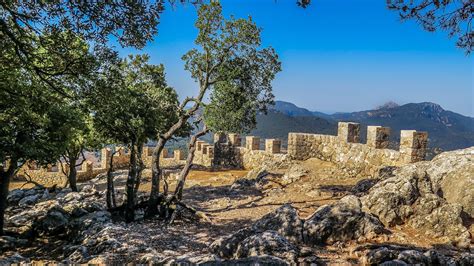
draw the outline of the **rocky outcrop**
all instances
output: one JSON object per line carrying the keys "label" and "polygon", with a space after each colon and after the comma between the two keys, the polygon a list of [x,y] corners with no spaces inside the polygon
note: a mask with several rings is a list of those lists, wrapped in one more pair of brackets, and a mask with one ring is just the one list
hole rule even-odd
{"label": "rocky outcrop", "polygon": [[463,211],[470,215],[472,217],[474,217],[474,147],[466,149],[442,153],[434,158],[432,161],[421,164],[426,170],[426,173],[432,184],[432,189],[434,193],[444,198],[449,203],[455,203],[463,206]]}
{"label": "rocky outcrop", "polygon": [[472,210],[474,203],[474,152],[474,148],[444,153],[436,157],[431,162],[421,162],[401,167],[395,171],[395,176],[386,179],[374,185],[362,200],[364,207],[371,213],[375,215],[387,226],[392,226],[402,224],[409,224],[414,228],[423,230],[430,235],[437,237],[445,237],[460,246],[468,246],[471,238],[468,230],[463,224],[463,212],[472,216]]}
{"label": "rocky outcrop", "polygon": [[[282,176],[278,174],[273,174],[274,170],[278,169],[282,165],[273,165],[272,161],[257,168],[250,170],[245,177],[236,180],[231,186],[231,190],[237,190],[248,189],[249,187],[253,187],[261,190],[265,190],[265,185],[271,182],[276,182],[282,186],[288,185],[297,181],[304,176],[308,175],[308,169],[299,164],[295,163],[288,167],[288,168]],[[286,164],[284,167],[287,168]]]}
{"label": "rocky outcrop", "polygon": [[360,200],[354,196],[347,196],[335,204],[322,206],[308,219],[304,221],[298,215],[297,210],[290,205],[285,205],[258,220],[252,227],[243,229],[231,235],[218,239],[211,245],[211,249],[215,254],[224,258],[240,258],[248,256],[259,256],[264,254],[278,257],[286,260],[293,261],[299,253],[295,246],[307,245],[316,246],[341,241],[365,239],[369,239],[384,232],[383,224],[375,217],[362,211]]}
{"label": "rocky outcrop", "polygon": [[235,252],[235,258],[245,258],[249,257],[266,255],[270,255],[285,259],[287,261],[292,262],[296,261],[297,256],[298,252],[297,248],[281,235],[274,231],[265,231],[265,232],[252,235],[240,242]]}
{"label": "rocky outcrop", "polygon": [[302,242],[303,238],[302,230],[304,221],[299,217],[297,212],[295,208],[288,204],[286,204],[279,208],[273,212],[266,215],[259,220],[253,225],[253,229],[257,231],[272,230],[277,232],[288,239],[294,243]]}
{"label": "rocky outcrop", "polygon": [[360,257],[359,261],[363,265],[471,265],[474,261],[474,254],[468,253],[463,253],[455,257],[443,254],[433,249],[426,250],[416,249],[408,249],[404,247],[390,246],[382,247],[371,250],[364,255]]}
{"label": "rocky outcrop", "polygon": [[343,241],[373,238],[373,237],[384,232],[384,227],[380,221],[375,217],[362,211],[360,199],[355,196],[346,196],[337,203],[330,205],[324,205],[317,209],[315,213],[304,222],[303,231],[304,242],[311,245],[318,245],[328,243],[333,243],[339,241]]}
{"label": "rocky outcrop", "polygon": [[285,184],[290,184],[297,181],[302,177],[307,175],[309,171],[304,167],[301,164],[293,163],[284,174],[282,178],[282,184],[287,185]]}
{"label": "rocky outcrop", "polygon": [[[113,244],[111,240],[100,236],[102,231],[112,225],[111,220],[111,215],[104,206],[103,193],[97,192],[93,186],[86,186],[79,192],[73,192],[69,189],[48,189],[37,187],[30,189],[12,191],[8,198],[10,204],[7,210],[6,225],[8,231],[16,233],[18,237],[4,238],[5,242],[3,248],[12,249],[18,247],[25,246],[28,238],[39,236],[46,238],[51,238],[67,240],[64,244],[64,258],[66,262],[87,262],[87,257],[102,251]],[[23,204],[26,200],[33,197],[37,198],[35,205]]]}

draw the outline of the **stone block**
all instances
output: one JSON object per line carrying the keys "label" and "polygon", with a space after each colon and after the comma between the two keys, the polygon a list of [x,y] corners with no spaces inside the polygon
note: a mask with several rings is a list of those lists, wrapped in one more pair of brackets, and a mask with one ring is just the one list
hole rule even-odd
{"label": "stone block", "polygon": [[273,154],[280,153],[281,147],[281,140],[277,139],[266,139],[265,142],[265,152]]}
{"label": "stone block", "polygon": [[207,154],[209,158],[213,158],[214,156],[214,147],[212,146],[208,146],[207,149]]}
{"label": "stone block", "polygon": [[53,172],[54,170],[53,169],[53,165],[51,164],[48,164],[45,168],[47,173],[48,172]]}
{"label": "stone block", "polygon": [[222,143],[226,142],[226,134],[221,132],[217,132],[215,133],[214,134],[214,143]]}
{"label": "stone block", "polygon": [[144,146],[143,148],[142,155],[143,157],[147,157],[152,156],[153,148],[154,147]]}
{"label": "stone block", "polygon": [[239,134],[231,133],[232,134],[228,134],[228,140],[230,144],[237,147],[241,146],[241,136],[240,138]]}
{"label": "stone block", "polygon": [[206,143],[201,146],[202,154],[207,154],[208,150],[208,148],[210,145],[211,144]]}
{"label": "stone block", "polygon": [[160,156],[160,158],[169,158],[169,152],[167,148],[164,148],[161,153]]}
{"label": "stone block", "polygon": [[339,122],[338,125],[338,138],[343,141],[349,143],[359,143],[360,141],[360,125],[359,123],[347,122]]}
{"label": "stone block", "polygon": [[196,145],[196,151],[200,153],[202,153],[202,147],[204,144],[208,144],[204,141],[198,140],[195,145]]}
{"label": "stone block", "polygon": [[246,139],[246,149],[251,150],[259,150],[260,148],[260,138],[255,136],[247,136]]}
{"label": "stone block", "polygon": [[180,150],[174,150],[174,159],[178,161],[186,159],[184,157],[184,152]]}
{"label": "stone block", "polygon": [[400,141],[400,152],[402,155],[404,162],[410,163],[420,161],[425,159],[427,146],[428,142],[428,132],[422,132],[414,130],[401,130]]}
{"label": "stone block", "polygon": [[389,143],[390,129],[389,127],[375,126],[368,126],[367,129],[367,145],[378,149],[383,149],[388,148]]}
{"label": "stone block", "polygon": [[103,148],[102,150],[101,148],[101,152],[100,165],[101,169],[108,169],[110,159],[111,155],[111,149],[109,148]]}
{"label": "stone block", "polygon": [[86,160],[81,166],[81,171],[87,173],[92,173],[93,169],[93,162],[92,162],[88,160]]}

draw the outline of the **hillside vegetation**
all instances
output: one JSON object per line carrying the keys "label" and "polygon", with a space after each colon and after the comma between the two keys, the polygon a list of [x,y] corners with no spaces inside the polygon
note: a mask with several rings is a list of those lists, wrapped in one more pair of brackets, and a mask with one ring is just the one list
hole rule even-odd
{"label": "hillside vegetation", "polygon": [[277,137],[286,140],[288,132],[320,133],[321,134],[336,134],[338,121],[351,121],[361,123],[362,128],[361,137],[363,142],[365,140],[366,128],[367,125],[378,125],[390,127],[392,129],[391,138],[392,142],[399,142],[400,130],[409,129],[424,131],[429,132],[429,148],[440,148],[443,150],[452,150],[474,146],[474,118],[461,115],[457,113],[445,110],[439,104],[429,103],[411,103],[399,106],[387,106],[379,109],[348,113],[336,113],[331,115],[318,112],[313,112],[295,105],[287,102],[277,101],[273,109],[266,115],[261,114],[257,118],[257,128],[251,133],[263,137]]}

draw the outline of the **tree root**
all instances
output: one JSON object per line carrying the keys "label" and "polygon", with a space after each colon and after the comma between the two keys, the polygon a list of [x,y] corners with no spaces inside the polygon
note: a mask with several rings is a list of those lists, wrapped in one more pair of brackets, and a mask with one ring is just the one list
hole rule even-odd
{"label": "tree root", "polygon": [[[206,213],[201,211],[196,210],[195,208],[184,203],[180,201],[176,201],[174,197],[170,202],[170,199],[166,200],[164,198],[160,201],[159,208],[159,213],[157,217],[163,220],[168,224],[172,224],[178,217],[186,218],[192,220],[200,220],[208,223],[212,223],[212,221]],[[109,209],[108,211],[114,214],[114,213],[120,215],[124,214],[126,204]],[[136,210],[142,210],[146,209],[149,205],[149,201],[147,199],[136,204],[134,208]]]}

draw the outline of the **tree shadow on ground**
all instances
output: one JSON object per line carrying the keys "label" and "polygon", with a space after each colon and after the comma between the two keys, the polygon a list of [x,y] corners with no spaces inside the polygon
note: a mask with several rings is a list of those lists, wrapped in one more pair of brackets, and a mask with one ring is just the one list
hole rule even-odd
{"label": "tree shadow on ground", "polygon": [[231,189],[231,185],[227,185],[225,186],[194,186],[189,188],[185,188],[183,197],[187,202],[196,203],[225,198],[232,200],[236,200],[243,199],[256,196],[263,197],[263,193],[255,187],[247,187],[244,189],[239,190],[235,190]]}
{"label": "tree shadow on ground", "polygon": [[261,202],[265,197],[261,196],[256,199],[250,202],[231,207],[221,208],[222,209],[209,210],[205,212],[212,213],[217,213],[225,211],[235,210],[250,209],[258,207],[273,206],[281,206],[287,204],[306,204],[317,203],[328,199],[322,199],[308,200],[302,201],[280,202],[259,204],[257,203]]}
{"label": "tree shadow on ground", "polygon": [[340,194],[352,194],[353,185],[322,185],[318,187],[318,190],[325,192],[330,192],[337,195]]}

